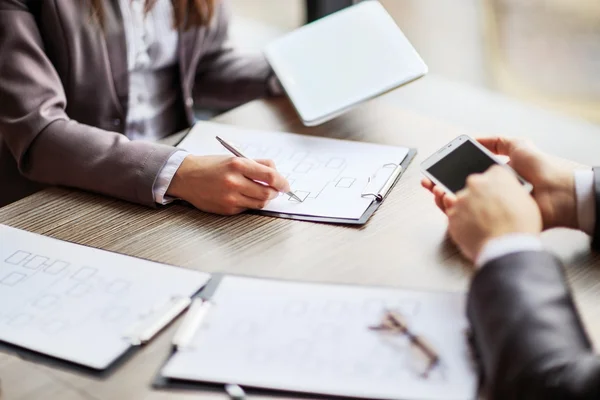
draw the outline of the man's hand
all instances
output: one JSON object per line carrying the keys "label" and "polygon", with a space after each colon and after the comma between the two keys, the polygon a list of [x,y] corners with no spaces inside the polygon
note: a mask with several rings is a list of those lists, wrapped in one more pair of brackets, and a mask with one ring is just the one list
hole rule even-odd
{"label": "man's hand", "polygon": [[[480,143],[495,154],[506,156],[510,159],[509,164],[516,172],[533,185],[532,194],[542,214],[544,230],[556,227],[579,228],[577,216],[577,208],[574,179],[574,169],[565,161],[542,152],[529,141],[522,139],[512,139],[496,137],[477,139]],[[436,187],[429,179],[424,179],[421,184],[435,195],[437,205],[445,212],[444,198],[446,193],[440,188]]]}
{"label": "man's hand", "polygon": [[288,192],[290,188],[288,183],[282,175],[278,173],[273,162],[269,160],[251,160],[226,156],[197,156],[189,155],[185,159],[176,173],[167,192],[169,196],[180,198],[190,203],[200,210],[225,215],[231,215],[240,213],[247,209],[260,209],[265,207],[269,200],[276,198],[280,192]]}
{"label": "man's hand", "polygon": [[539,234],[542,229],[542,217],[537,204],[516,178],[512,172],[501,166],[493,166],[486,173],[472,175],[468,178],[466,187],[455,195],[446,195],[444,200],[449,223],[449,234],[462,252],[469,260],[474,261],[487,242],[495,238],[512,233],[522,233]]}

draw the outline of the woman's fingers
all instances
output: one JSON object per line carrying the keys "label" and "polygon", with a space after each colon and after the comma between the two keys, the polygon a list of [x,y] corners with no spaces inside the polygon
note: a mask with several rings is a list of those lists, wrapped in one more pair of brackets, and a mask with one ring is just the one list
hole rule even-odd
{"label": "woman's fingers", "polygon": [[273,160],[267,159],[256,159],[255,161],[260,164],[261,164],[270,168],[276,169],[276,166]]}
{"label": "woman's fingers", "polygon": [[[241,194],[247,197],[260,201],[267,202],[280,196],[278,191],[268,186],[253,181],[251,180],[245,179],[239,190]],[[264,204],[263,206],[258,208],[263,208]]]}
{"label": "woman's fingers", "polygon": [[249,209],[262,209],[268,204],[268,200],[261,200],[240,194],[239,201],[239,205],[244,208]]}
{"label": "woman's fingers", "polygon": [[[274,168],[252,160],[243,160],[246,162],[240,164],[240,172],[248,179],[255,181],[263,182],[277,191],[282,192],[286,192],[290,191],[290,186],[286,179]],[[260,160],[264,162],[266,160]]]}

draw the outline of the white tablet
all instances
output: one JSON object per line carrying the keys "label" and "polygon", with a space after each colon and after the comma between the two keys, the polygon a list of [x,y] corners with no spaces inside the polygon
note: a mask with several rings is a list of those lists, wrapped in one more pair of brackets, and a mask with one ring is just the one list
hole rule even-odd
{"label": "white tablet", "polygon": [[425,63],[381,4],[374,0],[367,0],[302,27],[270,43],[265,50],[265,55],[298,113],[304,124],[308,126],[318,125],[343,113],[358,104],[425,75],[428,70]]}

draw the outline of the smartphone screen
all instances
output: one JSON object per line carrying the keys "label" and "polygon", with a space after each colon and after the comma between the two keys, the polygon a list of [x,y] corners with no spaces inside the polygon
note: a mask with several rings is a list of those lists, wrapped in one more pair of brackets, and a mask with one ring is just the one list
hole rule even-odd
{"label": "smartphone screen", "polygon": [[456,193],[465,187],[467,178],[471,174],[484,172],[497,162],[491,158],[471,142],[467,140],[435,164],[428,168],[427,171],[449,189],[451,192]]}

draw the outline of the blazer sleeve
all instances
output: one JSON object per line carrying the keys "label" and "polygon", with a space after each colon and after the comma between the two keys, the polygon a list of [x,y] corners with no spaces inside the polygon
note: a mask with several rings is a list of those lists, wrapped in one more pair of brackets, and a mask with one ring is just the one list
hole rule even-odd
{"label": "blazer sleeve", "polygon": [[45,53],[43,42],[35,19],[27,5],[28,1],[12,0],[0,0],[0,135],[17,161],[20,173],[30,180],[46,184],[70,186],[100,193],[143,204],[154,205],[152,187],[158,174],[175,149],[170,147],[144,142],[132,142],[121,134],[102,130],[73,121],[66,113],[66,98],[61,81],[55,69]]}
{"label": "blazer sleeve", "polygon": [[197,68],[194,89],[194,96],[196,104],[206,109],[228,109],[269,94],[268,82],[273,72],[265,58],[262,54],[250,54],[244,53],[234,48],[229,41],[228,31],[230,14],[226,1],[221,1],[216,11],[215,17],[202,42],[203,52]]}
{"label": "blazer sleeve", "polygon": [[476,349],[483,369],[486,395],[491,399],[564,399],[600,399],[600,360],[594,352],[576,309],[559,260],[545,252],[523,252],[508,255],[492,261],[481,269],[473,280],[468,299],[468,316],[471,322]]}

